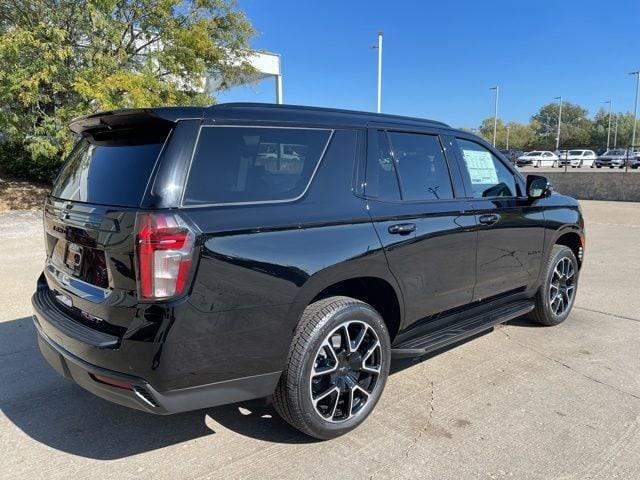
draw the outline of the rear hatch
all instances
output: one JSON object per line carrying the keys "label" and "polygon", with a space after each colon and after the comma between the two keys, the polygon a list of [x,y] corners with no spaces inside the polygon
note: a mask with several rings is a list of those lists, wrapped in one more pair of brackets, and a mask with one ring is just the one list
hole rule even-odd
{"label": "rear hatch", "polygon": [[57,178],[44,208],[44,223],[46,254],[45,275],[50,294],[73,319],[93,328],[121,337],[136,316],[137,292],[135,257],[136,216],[152,178],[162,149],[171,132],[172,123],[136,113],[108,124],[102,123],[82,129],[82,137],[70,155]]}

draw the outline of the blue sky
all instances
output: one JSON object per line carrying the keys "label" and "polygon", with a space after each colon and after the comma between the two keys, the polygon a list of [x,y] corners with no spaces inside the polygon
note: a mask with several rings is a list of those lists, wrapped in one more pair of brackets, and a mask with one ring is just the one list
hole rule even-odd
{"label": "blue sky", "polygon": [[[616,111],[632,111],[636,83],[627,73],[640,68],[640,0],[607,1],[573,0],[431,2],[427,1],[293,1],[239,0],[239,7],[246,12],[257,31],[252,47],[282,54],[285,103],[375,111],[377,51],[371,48],[380,29],[384,32],[383,85],[382,112],[437,119],[458,127],[475,127],[485,118],[493,115],[493,93],[489,88],[499,83],[501,92],[499,117],[507,121],[526,121],[542,105],[561,95],[568,101],[582,105],[593,115],[611,97]],[[270,79],[253,86],[238,87],[218,95],[218,101],[274,101],[274,86]]]}

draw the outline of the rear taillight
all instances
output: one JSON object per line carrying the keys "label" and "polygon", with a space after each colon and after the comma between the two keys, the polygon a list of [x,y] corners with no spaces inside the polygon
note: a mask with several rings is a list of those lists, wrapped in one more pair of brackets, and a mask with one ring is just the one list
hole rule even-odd
{"label": "rear taillight", "polygon": [[168,213],[147,213],[138,215],[137,224],[137,258],[139,289],[139,295],[146,299],[164,299],[180,295],[185,292],[191,275],[195,235],[185,222],[176,214]]}

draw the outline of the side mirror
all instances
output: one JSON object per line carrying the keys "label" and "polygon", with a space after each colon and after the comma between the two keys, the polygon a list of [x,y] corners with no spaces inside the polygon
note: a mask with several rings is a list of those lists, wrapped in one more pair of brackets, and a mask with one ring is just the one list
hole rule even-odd
{"label": "side mirror", "polygon": [[526,188],[528,197],[533,200],[550,196],[553,191],[552,183],[544,176],[532,175],[528,175],[526,181]]}

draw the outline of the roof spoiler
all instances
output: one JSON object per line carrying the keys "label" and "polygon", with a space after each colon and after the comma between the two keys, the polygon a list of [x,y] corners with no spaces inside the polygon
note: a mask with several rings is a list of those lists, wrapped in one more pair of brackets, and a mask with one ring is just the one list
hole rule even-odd
{"label": "roof spoiler", "polygon": [[68,126],[77,135],[87,135],[125,128],[132,128],[139,127],[169,129],[180,119],[202,119],[204,109],[199,107],[188,107],[184,108],[166,107],[164,108],[134,109],[124,109],[97,113],[72,119]]}

